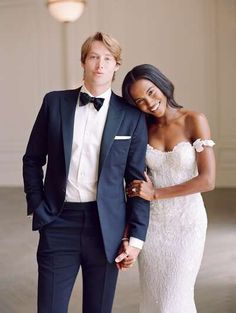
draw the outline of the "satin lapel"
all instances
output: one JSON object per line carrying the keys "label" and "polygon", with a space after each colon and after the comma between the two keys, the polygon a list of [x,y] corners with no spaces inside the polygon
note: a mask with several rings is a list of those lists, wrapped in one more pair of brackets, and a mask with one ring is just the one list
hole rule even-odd
{"label": "satin lapel", "polygon": [[63,139],[64,153],[65,159],[66,177],[68,176],[69,166],[71,155],[72,144],[73,136],[74,118],[76,106],[78,99],[79,92],[80,88],[78,89],[65,91],[65,94],[61,101],[61,111],[62,127]]}
{"label": "satin lapel", "polygon": [[122,104],[120,104],[119,99],[114,93],[112,93],[110,101],[108,113],[107,118],[105,125],[102,139],[100,152],[99,167],[99,172],[98,170],[99,175],[100,175],[104,162],[109,151],[119,128],[123,119],[125,111],[122,108]]}

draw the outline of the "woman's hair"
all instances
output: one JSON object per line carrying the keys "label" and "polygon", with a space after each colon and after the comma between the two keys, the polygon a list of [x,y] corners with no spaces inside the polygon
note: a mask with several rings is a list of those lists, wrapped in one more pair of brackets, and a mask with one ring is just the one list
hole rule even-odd
{"label": "woman's hair", "polygon": [[122,86],[122,95],[125,100],[129,103],[133,105],[135,105],[135,103],[130,94],[130,90],[132,85],[137,81],[141,79],[146,79],[152,82],[155,86],[159,88],[164,95],[166,96],[168,105],[174,108],[183,108],[175,101],[174,96],[174,86],[172,82],[158,69],[154,66],[149,64],[143,64],[135,67],[130,71],[127,74],[124,79]]}

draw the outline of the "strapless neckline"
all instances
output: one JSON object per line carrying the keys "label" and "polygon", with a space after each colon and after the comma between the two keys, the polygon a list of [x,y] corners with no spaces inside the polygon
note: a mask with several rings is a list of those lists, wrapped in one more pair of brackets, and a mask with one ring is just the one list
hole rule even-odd
{"label": "strapless neckline", "polygon": [[178,143],[172,148],[172,150],[167,151],[163,151],[157,148],[155,148],[149,144],[147,145],[150,150],[157,151],[159,153],[172,153],[179,147],[183,145],[190,145],[192,148],[193,146],[190,142],[186,141],[182,141]]}

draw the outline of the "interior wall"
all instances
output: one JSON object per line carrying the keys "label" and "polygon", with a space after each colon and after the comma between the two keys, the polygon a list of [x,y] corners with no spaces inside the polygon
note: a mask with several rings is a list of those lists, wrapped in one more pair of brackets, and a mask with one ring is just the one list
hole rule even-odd
{"label": "interior wall", "polygon": [[21,161],[31,129],[45,93],[51,90],[77,87],[82,80],[82,70],[80,64],[80,48],[84,40],[91,34],[99,30],[109,33],[119,40],[123,48],[123,63],[116,76],[113,88],[119,95],[122,81],[127,71],[137,64],[150,63],[160,68],[175,83],[175,93],[177,101],[184,106],[194,110],[204,112],[208,117],[212,131],[212,138],[216,141],[217,171],[217,187],[236,187],[236,125],[234,121],[236,110],[234,103],[236,60],[236,0],[149,0],[145,2],[133,0],[88,0],[85,11],[79,20],[71,24],[63,25],[53,19],[49,14],[44,0],[0,0],[0,64],[1,68],[0,85],[1,108],[0,121],[0,186],[22,185]]}

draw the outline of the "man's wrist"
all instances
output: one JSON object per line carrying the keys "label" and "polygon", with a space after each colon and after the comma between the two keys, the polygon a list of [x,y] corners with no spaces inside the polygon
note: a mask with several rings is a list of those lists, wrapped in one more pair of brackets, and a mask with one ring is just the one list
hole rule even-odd
{"label": "man's wrist", "polygon": [[144,243],[145,242],[139,239],[134,237],[130,237],[129,242],[129,246],[131,246],[137,248],[141,250],[143,246]]}

